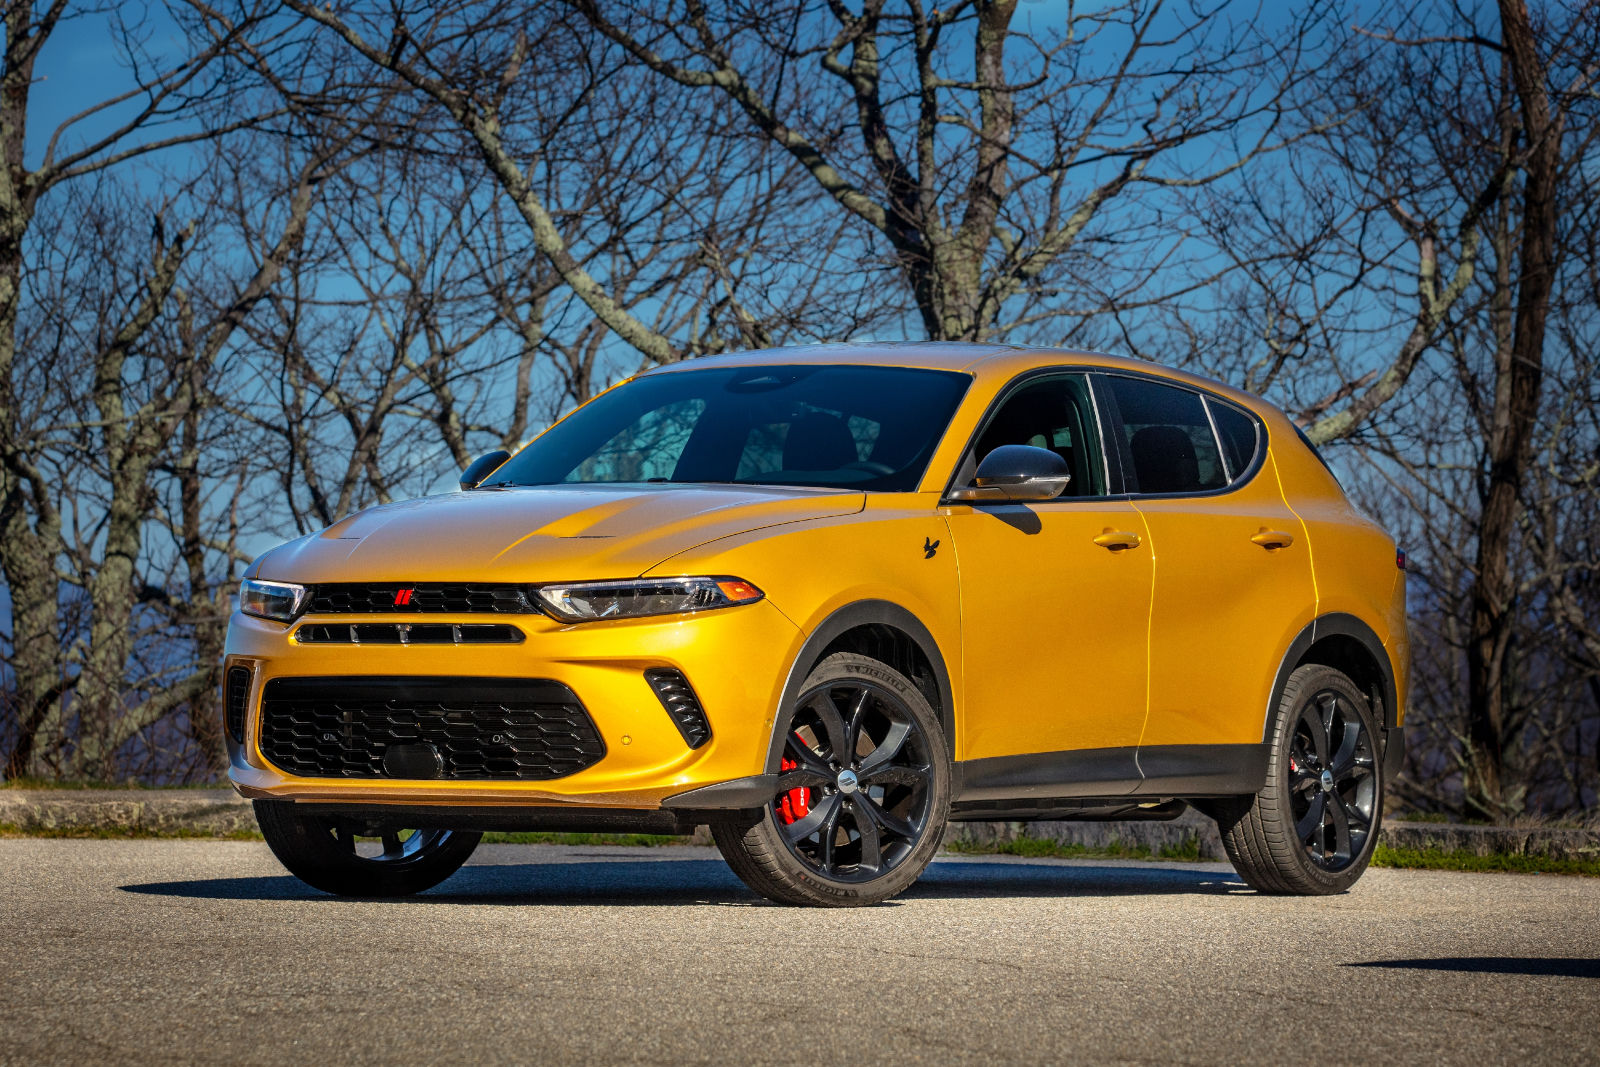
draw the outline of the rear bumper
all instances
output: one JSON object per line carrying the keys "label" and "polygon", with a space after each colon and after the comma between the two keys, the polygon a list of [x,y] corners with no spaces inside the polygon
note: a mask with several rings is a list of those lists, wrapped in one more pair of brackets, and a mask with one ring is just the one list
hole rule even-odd
{"label": "rear bumper", "polygon": [[[802,641],[799,629],[767,601],[693,616],[569,625],[541,616],[495,616],[522,629],[526,640],[512,645],[353,645],[299,644],[294,635],[298,627],[331,619],[308,617],[288,626],[236,614],[230,624],[224,667],[244,666],[252,671],[242,744],[229,739],[230,781],[243,796],[339,806],[499,809],[540,807],[638,812],[659,810],[668,798],[763,774],[775,712],[787,670]],[[581,700],[605,743],[605,757],[579,772],[544,780],[483,780],[302,777],[274,765],[260,750],[260,710],[263,687],[274,678],[399,677],[546,679],[568,686]],[[644,676],[653,668],[676,668],[690,680],[711,725],[712,739],[692,750]],[[748,799],[736,787],[733,794],[709,792],[696,803],[708,809],[743,806]],[[428,622],[482,622],[483,616],[433,616]],[[338,623],[375,621],[363,616],[339,616]]]}

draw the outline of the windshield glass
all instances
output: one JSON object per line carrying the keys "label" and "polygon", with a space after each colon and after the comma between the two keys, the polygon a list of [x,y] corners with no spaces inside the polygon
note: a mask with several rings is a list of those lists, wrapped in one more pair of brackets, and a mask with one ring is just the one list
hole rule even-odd
{"label": "windshield glass", "polygon": [[713,368],[648,375],[602,395],[550,429],[492,475],[486,486],[645,482],[727,483],[808,486],[888,491],[913,491],[971,378],[960,373],[906,368],[810,365]]}

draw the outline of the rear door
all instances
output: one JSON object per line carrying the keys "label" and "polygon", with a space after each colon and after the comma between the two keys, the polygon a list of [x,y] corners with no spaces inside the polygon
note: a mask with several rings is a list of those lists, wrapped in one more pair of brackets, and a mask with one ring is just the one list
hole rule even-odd
{"label": "rear door", "polygon": [[1248,770],[1259,755],[1229,747],[1261,744],[1266,706],[1284,648],[1314,614],[1316,601],[1308,542],[1300,521],[1284,501],[1260,422],[1247,412],[1216,397],[1150,377],[1107,373],[1101,380],[1115,419],[1114,434],[1125,470],[1125,485],[1148,531],[1153,552],[1154,590],[1149,622],[1150,658],[1149,707],[1140,741],[1139,760],[1146,792],[1179,787],[1178,779],[1193,779],[1189,787],[1203,792],[1206,778]]}

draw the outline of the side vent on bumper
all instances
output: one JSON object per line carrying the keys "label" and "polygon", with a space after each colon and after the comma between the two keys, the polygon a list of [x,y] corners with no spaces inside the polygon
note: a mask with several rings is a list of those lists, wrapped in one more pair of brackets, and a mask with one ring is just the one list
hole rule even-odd
{"label": "side vent on bumper", "polygon": [[247,704],[251,682],[251,671],[244,667],[233,667],[227,671],[224,688],[225,727],[228,735],[235,743],[243,743]]}
{"label": "side vent on bumper", "polygon": [[657,668],[646,671],[645,678],[691,749],[698,749],[711,738],[711,729],[701,704],[685,676],[677,670]]}

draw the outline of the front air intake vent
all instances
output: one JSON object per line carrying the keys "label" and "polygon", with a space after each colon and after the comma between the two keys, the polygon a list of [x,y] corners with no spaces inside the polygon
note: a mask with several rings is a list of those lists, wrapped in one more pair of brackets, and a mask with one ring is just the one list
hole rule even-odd
{"label": "front air intake vent", "polygon": [[696,694],[683,674],[675,669],[653,669],[645,672],[645,678],[691,749],[698,749],[712,737],[710,725]]}
{"label": "front air intake vent", "polygon": [[237,743],[243,743],[247,704],[251,682],[251,671],[244,667],[233,667],[227,671],[224,688],[225,727],[230,738]]}
{"label": "front air intake vent", "polygon": [[355,624],[305,624],[296,631],[294,637],[300,644],[395,644],[410,645],[515,644],[524,641],[524,634],[519,628],[504,624],[390,623],[359,623]]}

